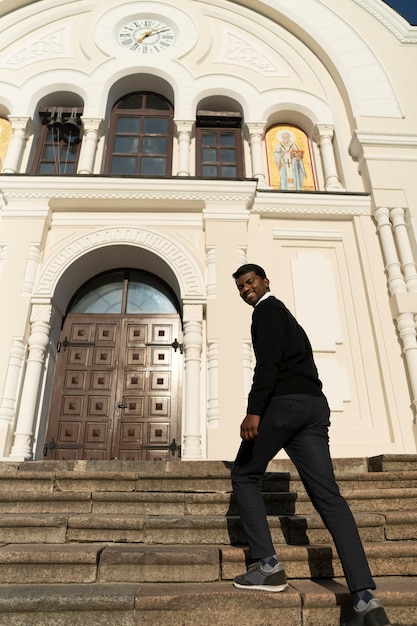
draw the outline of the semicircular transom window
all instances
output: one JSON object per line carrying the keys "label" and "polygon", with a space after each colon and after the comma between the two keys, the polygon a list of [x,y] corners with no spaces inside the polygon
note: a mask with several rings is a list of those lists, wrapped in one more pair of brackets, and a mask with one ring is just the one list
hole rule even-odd
{"label": "semicircular transom window", "polygon": [[78,291],[69,307],[69,312],[74,313],[103,314],[170,314],[177,313],[178,307],[175,296],[169,287],[155,276],[147,272],[135,270],[119,270],[95,277],[89,281]]}

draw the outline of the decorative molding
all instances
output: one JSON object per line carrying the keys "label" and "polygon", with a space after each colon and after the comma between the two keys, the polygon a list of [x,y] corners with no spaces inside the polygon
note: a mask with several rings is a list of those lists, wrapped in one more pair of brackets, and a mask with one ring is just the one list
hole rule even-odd
{"label": "decorative molding", "polygon": [[417,44],[417,27],[411,25],[402,16],[398,14],[389,6],[379,0],[354,0],[358,5],[369,13],[388,29],[401,43],[410,44]]}
{"label": "decorative molding", "polygon": [[270,193],[259,190],[253,206],[252,213],[257,214],[299,215],[317,216],[324,215],[355,216],[367,216],[371,215],[371,200],[369,195],[363,194],[356,195],[343,192],[339,193],[329,193],[277,192]]}
{"label": "decorative molding", "polygon": [[342,231],[326,230],[321,231],[317,230],[285,229],[273,229],[273,239],[297,240],[320,241],[343,241],[343,235]]}
{"label": "decorative molding", "polygon": [[70,30],[67,24],[66,26],[39,36],[30,40],[16,52],[6,58],[3,62],[3,67],[14,70],[22,68],[32,63],[47,60],[51,58],[61,58],[73,56],[70,46],[70,41],[67,32]]}
{"label": "decorative molding", "polygon": [[175,273],[181,286],[181,294],[183,298],[200,299],[205,299],[205,290],[203,279],[189,259],[189,253],[184,251],[177,242],[173,241],[163,234],[149,230],[128,226],[102,229],[79,237],[67,244],[53,257],[46,263],[37,287],[34,291],[33,297],[38,298],[47,296],[52,297],[56,285],[60,277],[64,272],[74,261],[90,251],[114,244],[128,244],[144,248],[152,252],[168,263]]}
{"label": "decorative molding", "polygon": [[138,202],[149,201],[165,201],[198,202],[200,207],[213,203],[238,204],[245,207],[250,203],[256,190],[256,180],[249,179],[244,183],[236,183],[232,182],[208,184],[200,180],[184,182],[183,178],[166,179],[155,182],[154,188],[146,188],[141,179],[124,179],[120,182],[100,177],[87,178],[75,177],[70,186],[66,180],[51,180],[52,177],[40,177],[32,178],[30,188],[23,189],[21,179],[3,178],[2,185],[3,198],[5,203],[12,199],[25,200],[45,200],[53,206],[58,205],[60,200],[134,200],[136,211]]}
{"label": "decorative molding", "polygon": [[282,67],[277,65],[276,60],[272,60],[272,57],[258,45],[257,41],[247,36],[245,38],[240,34],[233,32],[227,27],[223,25],[219,27],[221,32],[220,39],[223,43],[219,49],[216,62],[232,64],[252,70],[264,76],[274,76],[279,77],[288,76],[288,73]]}

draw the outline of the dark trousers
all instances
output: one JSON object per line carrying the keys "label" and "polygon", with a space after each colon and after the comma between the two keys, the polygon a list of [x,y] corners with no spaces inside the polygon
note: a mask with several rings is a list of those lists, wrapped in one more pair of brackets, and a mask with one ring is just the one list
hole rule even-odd
{"label": "dark trousers", "polygon": [[276,553],[272,541],[261,490],[261,480],[269,461],[283,448],[296,467],[310,499],[331,534],[341,561],[347,583],[351,592],[375,587],[354,518],[347,503],[340,493],[336,483],[328,445],[329,409],[326,398],[299,394],[273,397],[270,402],[261,420],[257,438],[242,442],[232,470],[232,485],[239,513],[253,559],[257,560]]}

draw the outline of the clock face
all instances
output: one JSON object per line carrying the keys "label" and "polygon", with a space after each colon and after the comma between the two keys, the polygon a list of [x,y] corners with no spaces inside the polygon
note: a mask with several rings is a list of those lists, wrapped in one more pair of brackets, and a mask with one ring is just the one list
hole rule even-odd
{"label": "clock face", "polygon": [[156,19],[147,18],[132,21],[120,28],[118,35],[118,42],[122,47],[134,52],[145,53],[155,53],[160,52],[168,48],[174,44],[176,39],[175,34],[172,28],[166,24]]}

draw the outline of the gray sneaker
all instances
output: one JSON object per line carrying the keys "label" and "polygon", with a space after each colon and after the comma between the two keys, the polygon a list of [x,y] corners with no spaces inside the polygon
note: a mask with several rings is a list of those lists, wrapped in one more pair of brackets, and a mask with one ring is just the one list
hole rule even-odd
{"label": "gray sneaker", "polygon": [[251,565],[250,565],[247,572],[234,578],[233,585],[238,588],[246,589],[261,590],[272,592],[281,592],[288,588],[285,571],[281,563],[278,563],[272,570],[266,571],[262,566],[261,562],[259,561]]}
{"label": "gray sneaker", "polygon": [[377,598],[372,598],[363,610],[359,610],[354,607],[350,618],[342,626],[391,626],[389,620],[381,603]]}

